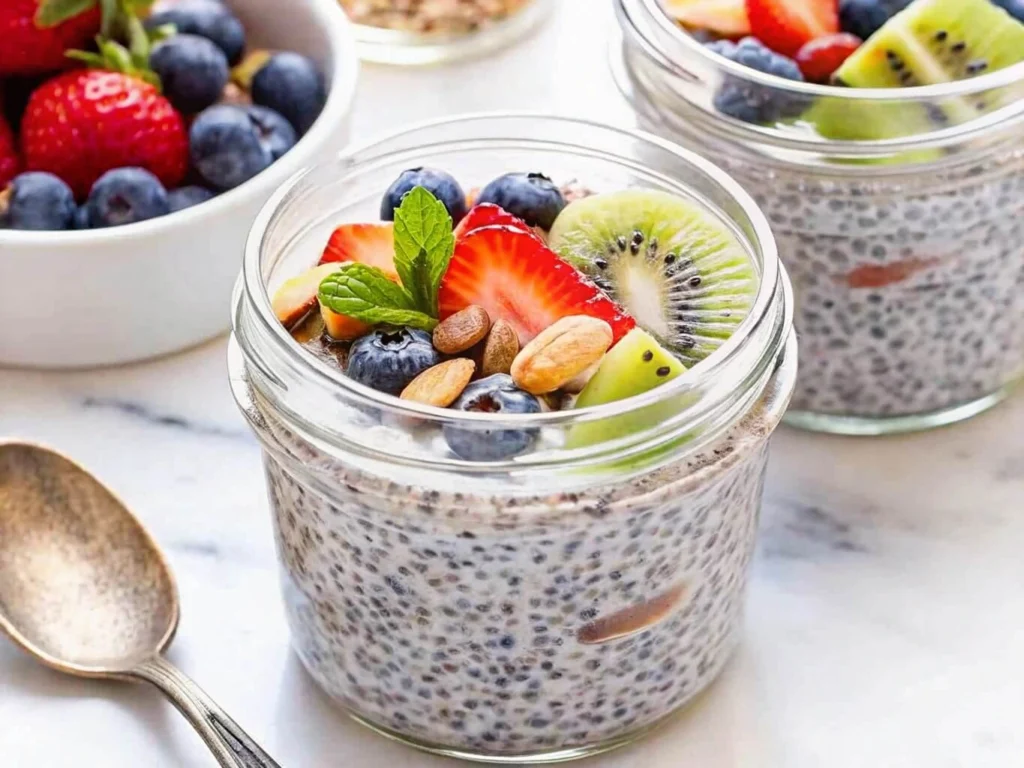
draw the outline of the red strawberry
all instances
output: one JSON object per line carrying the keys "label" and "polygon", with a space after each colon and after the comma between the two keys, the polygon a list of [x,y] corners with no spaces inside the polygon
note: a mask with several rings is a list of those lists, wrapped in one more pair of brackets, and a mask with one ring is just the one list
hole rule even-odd
{"label": "red strawberry", "polygon": [[361,224],[344,224],[334,230],[323,252],[319,265],[334,262],[357,262],[380,269],[397,282],[399,278],[394,265],[393,222],[388,222]]}
{"label": "red strawberry", "polygon": [[485,226],[504,225],[527,232],[532,231],[526,223],[506,211],[498,205],[490,203],[481,203],[471,208],[467,214],[460,222],[456,228],[454,233],[457,240],[475,230]]}
{"label": "red strawberry", "polygon": [[709,31],[725,37],[741,37],[749,35],[751,31],[744,0],[665,0],[665,7],[669,14],[688,28]]}
{"label": "red strawberry", "polygon": [[21,163],[16,148],[16,143],[12,132],[4,117],[0,114],[0,191],[19,173]]}
{"label": "red strawberry", "polygon": [[178,186],[185,176],[188,166],[188,138],[183,119],[155,87],[129,75],[101,70],[79,70],[58,76],[46,82],[32,94],[23,117],[21,141],[26,168],[54,173],[68,183],[79,198],[85,197],[96,179],[108,170],[129,166],[143,167],[156,175],[167,188]]}
{"label": "red strawberry", "polygon": [[811,82],[828,83],[833,73],[837,71],[847,58],[857,50],[862,43],[861,39],[849,33],[838,33],[810,41],[800,48],[795,57],[797,63],[806,79]]}
{"label": "red strawberry", "polygon": [[36,23],[36,15],[42,0],[0,0],[0,75],[41,73],[61,68],[70,62],[65,56],[65,51],[85,46],[99,32],[101,15],[98,6],[84,11],[55,26],[43,27]]}
{"label": "red strawberry", "polygon": [[779,53],[792,57],[805,44],[811,40],[839,32],[837,0],[746,0],[746,6],[753,36],[761,40],[766,46]]}
{"label": "red strawberry", "polygon": [[441,320],[471,305],[481,305],[493,319],[503,318],[515,328],[523,345],[562,317],[583,314],[603,319],[611,325],[615,343],[636,325],[634,319],[568,263],[561,259],[532,234],[509,226],[489,226],[472,231],[456,243],[454,254],[440,287],[438,299]]}

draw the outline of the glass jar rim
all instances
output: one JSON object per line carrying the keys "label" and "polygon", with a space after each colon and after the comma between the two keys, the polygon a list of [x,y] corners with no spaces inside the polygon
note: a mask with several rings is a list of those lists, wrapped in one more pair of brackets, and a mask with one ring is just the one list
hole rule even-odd
{"label": "glass jar rim", "polygon": [[[760,71],[732,61],[708,48],[684,30],[671,18],[660,0],[618,0],[621,12],[640,11],[679,48],[676,52],[703,60],[727,72],[731,78],[799,96],[814,96],[848,100],[852,102],[861,101],[903,102],[953,98],[970,96],[1019,83],[1024,84],[1024,61],[976,77],[944,83],[897,88],[856,88],[796,81]],[[645,37],[645,42],[650,45],[651,41]],[[1024,111],[1024,99],[1020,108]],[[663,55],[667,52],[658,50]]]}
{"label": "glass jar rim", "polygon": [[[405,154],[415,154],[416,150],[406,150],[400,153],[374,151],[396,140],[435,127],[501,118],[565,123],[593,129],[616,132],[631,139],[647,142],[674,154],[713,180],[739,204],[755,232],[762,259],[760,280],[753,306],[733,335],[698,366],[693,367],[671,381],[645,393],[603,405],[571,410],[502,416],[500,420],[489,414],[459,412],[396,398],[357,383],[337,369],[305,352],[276,318],[260,265],[265,236],[296,187],[317,169],[314,165],[296,173],[272,195],[253,221],[245,248],[240,287],[235,299],[236,313],[248,298],[267,338],[282,355],[299,365],[319,383],[352,395],[356,401],[396,416],[412,416],[441,423],[474,423],[516,428],[554,426],[617,417],[700,388],[731,363],[754,330],[768,320],[784,279],[775,242],[766,216],[743,188],[720,168],[699,155],[653,135],[584,119],[528,112],[473,113],[424,122],[351,147],[339,153],[334,162],[365,173],[376,164],[386,164]],[[765,350],[767,356],[778,350]],[[793,308],[786,306],[787,317]]]}

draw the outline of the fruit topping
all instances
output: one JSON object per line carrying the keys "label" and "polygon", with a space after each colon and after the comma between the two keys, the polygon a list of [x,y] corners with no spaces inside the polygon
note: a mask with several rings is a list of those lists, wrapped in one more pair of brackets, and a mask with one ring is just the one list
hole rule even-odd
{"label": "fruit topping", "polygon": [[340,268],[338,264],[321,264],[285,281],[274,294],[271,304],[276,316],[283,325],[290,330],[316,307],[318,290],[321,283],[329,274]]}
{"label": "fruit topping", "polygon": [[192,185],[182,187],[169,191],[168,195],[170,206],[170,212],[176,212],[194,206],[212,199],[215,195],[209,190],[199,186]]}
{"label": "fruit topping", "polygon": [[195,114],[218,101],[228,80],[228,63],[223,51],[208,39],[196,35],[176,34],[157,43],[150,52],[149,65],[159,77],[163,93],[178,110],[185,114]]}
{"label": "fruit topping", "polygon": [[398,282],[398,275],[394,263],[394,225],[390,222],[359,224],[344,224],[334,230],[320,259],[321,264],[332,262],[357,262],[379,269],[393,281]]}
{"label": "fruit topping", "polygon": [[324,328],[324,332],[332,339],[336,341],[353,341],[367,334],[373,329],[373,325],[334,311],[325,305],[320,304],[320,315]]}
{"label": "fruit topping", "polygon": [[21,163],[17,150],[14,135],[4,116],[0,113],[0,189],[6,186],[19,172]]}
{"label": "fruit topping", "polygon": [[68,65],[65,50],[84,46],[100,31],[100,10],[87,3],[69,3],[56,0],[3,0],[0,6],[0,76],[36,74],[58,70]]}
{"label": "fruit topping", "polygon": [[173,26],[179,34],[189,34],[196,35],[209,39],[223,51],[230,65],[234,65],[241,59],[246,40],[244,27],[227,6],[218,0],[165,0],[157,4],[145,22],[146,29],[153,30],[167,26]]}
{"label": "fruit topping", "polygon": [[31,170],[47,171],[62,178],[80,200],[86,196],[97,179],[109,170],[126,167],[141,167],[154,174],[165,187],[177,187],[185,175],[188,164],[188,139],[182,117],[155,87],[135,77],[121,73],[93,69],[73,71],[48,80],[31,95],[22,120],[21,141],[26,167]]}
{"label": "fruit topping", "polygon": [[752,307],[759,280],[754,265],[734,235],[704,208],[693,202],[662,191],[626,190],[587,197],[570,204],[557,219],[550,235],[551,246],[590,277],[614,299],[620,302],[638,323],[689,364],[697,363],[715,350],[733,333]]}
{"label": "fruit topping", "polygon": [[395,211],[402,203],[404,197],[414,188],[421,187],[442,203],[455,225],[467,214],[466,196],[458,181],[447,172],[431,168],[418,167],[403,171],[385,193],[381,203],[380,218],[385,221],[394,220]]}
{"label": "fruit topping", "polygon": [[491,226],[475,230],[457,243],[449,266],[441,283],[439,295],[440,315],[443,319],[473,304],[483,307],[493,320],[504,319],[512,326],[521,342],[527,342],[564,316],[584,314],[604,320],[611,326],[615,342],[636,325],[633,318],[572,266],[560,258],[533,235],[508,226]]}
{"label": "fruit topping", "polygon": [[167,192],[157,177],[145,169],[127,167],[108,171],[93,185],[85,204],[90,228],[100,228],[130,224],[165,215],[171,211]]}
{"label": "fruit topping", "polygon": [[228,190],[240,185],[265,169],[282,156],[294,145],[296,138],[294,130],[284,118],[271,110],[256,106],[215,105],[202,112],[192,124],[190,131],[190,149],[192,164],[206,183],[220,190]]}
{"label": "fruit topping", "polygon": [[804,77],[809,81],[819,83],[828,83],[833,75],[840,67],[862,44],[862,39],[848,33],[838,33],[813,40],[804,45],[797,53],[795,59]]}
{"label": "fruit topping", "polygon": [[73,228],[77,209],[72,191],[62,180],[52,174],[40,172],[26,172],[15,177],[6,189],[0,190],[0,227],[18,230],[64,230]]}
{"label": "fruit topping", "polygon": [[517,386],[532,394],[539,395],[557,391],[602,358],[612,342],[612,332],[610,326],[602,320],[583,315],[562,318],[536,336],[517,355],[511,367],[511,375]]}
{"label": "fruit topping", "polygon": [[[530,448],[536,439],[537,433],[536,429],[489,429],[450,425],[443,427],[444,438],[451,449],[459,458],[471,461],[499,461],[513,457]],[[452,406],[455,410],[472,413],[486,413],[500,415],[533,414],[541,412],[541,404],[536,397],[517,388],[511,377],[505,374],[495,374],[470,384]]]}
{"label": "fruit topping", "polygon": [[481,341],[487,336],[491,326],[491,322],[486,310],[478,306],[470,306],[448,317],[437,325],[433,332],[433,344],[440,352],[450,355],[458,354],[469,349]]}
{"label": "fruit topping", "polygon": [[314,62],[305,56],[292,52],[273,53],[263,66],[256,71],[251,83],[251,96],[254,103],[274,110],[289,120],[299,135],[307,132],[319,115],[326,101],[326,91],[323,78]]}
{"label": "fruit topping", "polygon": [[[754,83],[749,83],[728,76],[714,96],[713,104],[719,112],[748,123],[773,123],[783,118],[800,114],[805,105],[805,101]],[[796,62],[770,50],[754,37],[746,37],[737,44],[727,40],[716,41],[706,44],[708,49],[736,63],[789,80],[802,81],[803,76]]]}
{"label": "fruit topping", "polygon": [[509,173],[494,179],[482,189],[477,199],[477,203],[491,203],[499,206],[531,227],[537,227],[547,231],[566,204],[558,187],[545,175],[538,173]]}
{"label": "fruit topping", "polygon": [[441,362],[440,354],[433,347],[429,333],[418,329],[405,327],[383,327],[375,330],[352,343],[345,371],[349,378],[373,389],[397,396],[420,374]]}
{"label": "fruit topping", "polygon": [[839,0],[838,9],[841,29],[862,39],[867,39],[885,24],[889,19],[910,4],[911,0]]}
{"label": "fruit topping", "polygon": [[805,44],[811,40],[840,31],[836,0],[747,0],[746,5],[753,36],[775,51],[791,57]]}
{"label": "fruit topping", "polygon": [[492,203],[481,203],[473,206],[455,229],[455,236],[457,240],[475,230],[485,226],[506,225],[529,233],[533,232],[525,222],[509,213],[499,206]]}
{"label": "fruit topping", "polygon": [[443,362],[419,374],[401,393],[401,399],[444,408],[452,404],[462,393],[471,380],[476,368],[475,362],[464,358],[458,358]]}
{"label": "fruit topping", "polygon": [[705,30],[721,36],[738,38],[751,33],[745,0],[665,0],[665,10],[674,18],[689,29],[698,30]]}
{"label": "fruit topping", "polygon": [[498,319],[492,326],[484,344],[481,361],[481,371],[484,377],[497,373],[509,373],[513,363],[520,350],[520,344],[517,334],[511,325],[503,319]]}

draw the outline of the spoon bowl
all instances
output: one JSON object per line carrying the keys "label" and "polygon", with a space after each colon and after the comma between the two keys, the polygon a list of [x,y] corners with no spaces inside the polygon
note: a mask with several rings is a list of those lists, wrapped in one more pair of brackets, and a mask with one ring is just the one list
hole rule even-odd
{"label": "spoon bowl", "polygon": [[79,676],[148,682],[160,689],[188,719],[224,768],[280,768],[263,750],[196,685],[161,656],[177,629],[179,617],[178,593],[168,563],[151,537],[121,501],[85,469],[49,449],[21,442],[0,442],[0,629],[27,652],[54,669]]}

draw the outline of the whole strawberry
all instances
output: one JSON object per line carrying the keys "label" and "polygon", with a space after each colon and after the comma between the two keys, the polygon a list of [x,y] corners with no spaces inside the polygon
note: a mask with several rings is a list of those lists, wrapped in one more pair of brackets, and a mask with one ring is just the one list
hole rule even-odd
{"label": "whole strawberry", "polygon": [[22,152],[27,169],[52,172],[69,184],[78,199],[84,199],[95,181],[108,170],[123,167],[140,167],[152,172],[168,189],[178,186],[186,174],[188,163],[188,139],[183,118],[155,87],[132,75],[89,68],[60,75],[38,87],[29,100],[21,125]]}
{"label": "whole strawberry", "polygon": [[0,0],[0,75],[29,74],[45,72],[62,68],[69,62],[64,53],[69,49],[85,46],[100,30],[101,13],[98,6],[90,7],[58,23],[50,25],[53,17],[40,11],[40,6],[55,6],[62,5],[51,0]]}
{"label": "whole strawberry", "polygon": [[4,189],[10,181],[19,172],[20,162],[13,134],[4,117],[0,114],[0,192]]}

